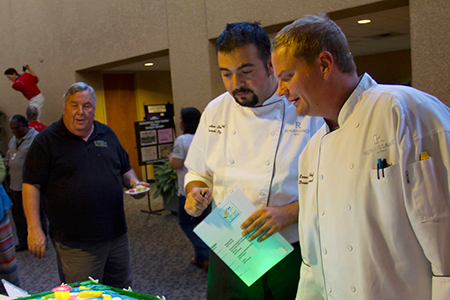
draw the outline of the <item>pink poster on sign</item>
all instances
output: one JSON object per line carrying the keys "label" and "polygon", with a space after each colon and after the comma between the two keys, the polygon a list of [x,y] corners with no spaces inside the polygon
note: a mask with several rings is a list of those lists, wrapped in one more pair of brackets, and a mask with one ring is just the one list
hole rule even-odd
{"label": "pink poster on sign", "polygon": [[173,139],[172,128],[168,128],[166,129],[162,129],[158,130],[158,140],[159,144],[173,142]]}

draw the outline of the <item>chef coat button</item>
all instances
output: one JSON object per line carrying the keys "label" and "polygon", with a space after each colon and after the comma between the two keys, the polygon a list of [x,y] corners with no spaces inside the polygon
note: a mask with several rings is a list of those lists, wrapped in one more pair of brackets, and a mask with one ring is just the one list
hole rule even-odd
{"label": "chef coat button", "polygon": [[260,191],[260,196],[265,196],[266,195],[264,191]]}
{"label": "chef coat button", "polygon": [[233,160],[228,161],[231,163],[229,164],[234,164],[236,162]]}
{"label": "chef coat button", "polygon": [[326,256],[327,252],[327,249],[325,248],[324,247],[323,252]]}
{"label": "chef coat button", "polygon": [[320,176],[321,181],[322,180],[323,180],[324,177],[322,173]]}
{"label": "chef coat button", "polygon": [[271,136],[275,136],[276,133],[273,131],[271,132]]}
{"label": "chef coat button", "polygon": [[350,163],[349,168],[352,169],[354,168],[354,164],[352,163]]}
{"label": "chef coat button", "polygon": [[270,161],[268,160],[264,163],[268,166],[270,165]]}
{"label": "chef coat button", "polygon": [[233,130],[232,133],[232,135],[235,135],[236,133],[237,132]]}
{"label": "chef coat button", "polygon": [[323,217],[325,214],[325,210],[322,210],[322,213],[321,213]]}
{"label": "chef coat button", "polygon": [[349,212],[352,208],[350,204],[347,204],[347,209]]}
{"label": "chef coat button", "polygon": [[350,252],[354,251],[353,250],[353,249],[352,245],[348,245],[347,247],[347,251]]}
{"label": "chef coat button", "polygon": [[230,189],[230,194],[234,192],[234,190],[232,189]]}
{"label": "chef coat button", "polygon": [[358,128],[360,124],[358,121],[356,124],[355,122],[355,128]]}
{"label": "chef coat button", "polygon": [[351,292],[355,293],[356,291],[356,287],[352,286],[350,288]]}
{"label": "chef coat button", "polygon": [[328,287],[328,293],[332,293],[332,288],[330,287]]}

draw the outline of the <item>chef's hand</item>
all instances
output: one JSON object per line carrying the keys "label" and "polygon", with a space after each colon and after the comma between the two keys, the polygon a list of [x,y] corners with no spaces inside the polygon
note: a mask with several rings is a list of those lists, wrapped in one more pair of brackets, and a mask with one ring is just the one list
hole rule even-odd
{"label": "chef's hand", "polygon": [[246,236],[251,234],[248,238],[249,242],[257,238],[260,243],[272,235],[283,230],[289,226],[298,222],[298,217],[299,207],[297,201],[287,205],[278,207],[263,207],[255,212],[241,224],[241,229],[243,229],[242,236]]}
{"label": "chef's hand", "polygon": [[38,258],[42,259],[45,258],[46,241],[46,237],[43,232],[41,228],[37,228],[34,230],[29,230],[27,240],[28,244],[28,248],[31,253]]}
{"label": "chef's hand", "polygon": [[[130,194],[133,198],[138,199],[140,199],[146,196],[147,196],[147,195],[149,191],[146,191],[146,192],[135,194]],[[149,183],[145,182],[140,182],[140,181],[134,185],[133,186],[133,187],[140,186],[149,187]]]}
{"label": "chef's hand", "polygon": [[184,207],[187,213],[193,217],[197,217],[201,215],[204,210],[208,207],[212,200],[212,191],[208,188],[200,187],[196,187],[191,189],[186,198],[185,206]]}

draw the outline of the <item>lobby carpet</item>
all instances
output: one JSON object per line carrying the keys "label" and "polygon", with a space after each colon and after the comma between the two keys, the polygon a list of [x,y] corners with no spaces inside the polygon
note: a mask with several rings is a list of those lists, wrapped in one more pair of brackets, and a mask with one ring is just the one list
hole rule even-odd
{"label": "lobby carpet", "polygon": [[[133,280],[132,290],[136,292],[153,295],[165,296],[167,300],[197,300],[206,299],[207,279],[207,273],[189,263],[194,253],[193,247],[178,225],[176,216],[167,211],[162,211],[160,215],[144,213],[140,210],[148,210],[148,202],[147,197],[137,200],[125,194],[125,209],[132,256]],[[57,269],[55,252],[50,242],[47,250],[45,259],[37,259],[27,251],[17,252],[17,259],[21,288],[32,294],[49,290],[60,284]],[[162,209],[161,200],[155,199],[152,203],[152,210]]]}

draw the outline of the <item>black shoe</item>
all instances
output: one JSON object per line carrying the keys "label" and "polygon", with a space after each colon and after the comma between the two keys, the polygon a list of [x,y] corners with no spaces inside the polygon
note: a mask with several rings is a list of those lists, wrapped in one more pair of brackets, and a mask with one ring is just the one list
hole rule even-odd
{"label": "black shoe", "polygon": [[21,244],[15,246],[15,250],[16,252],[20,252],[23,251],[28,250],[28,246],[26,245],[19,245]]}

